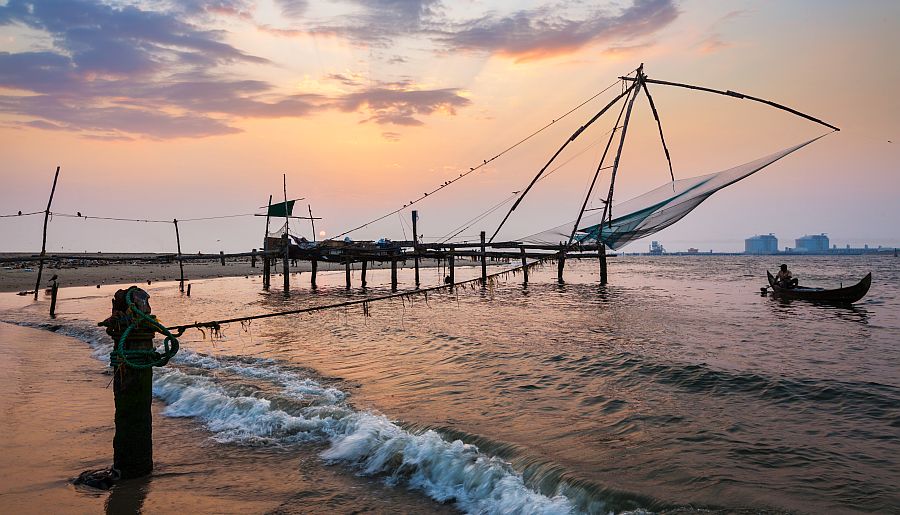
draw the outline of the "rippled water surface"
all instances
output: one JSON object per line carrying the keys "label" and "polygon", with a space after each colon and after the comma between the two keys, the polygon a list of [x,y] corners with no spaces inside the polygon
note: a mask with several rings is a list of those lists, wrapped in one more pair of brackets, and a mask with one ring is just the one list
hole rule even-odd
{"label": "rippled water surface", "polygon": [[[596,262],[567,262],[565,284],[557,284],[555,264],[532,273],[527,287],[516,274],[491,285],[369,304],[367,317],[360,306],[225,326],[221,339],[188,331],[174,364],[156,372],[154,390],[168,416],[194,419],[199,439],[247,448],[247,467],[264,467],[268,456],[288,450],[316,459],[347,475],[362,473],[403,492],[410,488],[425,497],[467,512],[525,512],[690,511],[690,507],[781,512],[891,512],[900,508],[900,261],[892,256],[793,257],[790,264],[803,283],[825,286],[854,283],[871,270],[874,282],[867,298],[850,308],[781,301],[760,295],[766,268],[775,269],[778,258],[762,256],[618,257],[610,261],[610,286],[598,287]],[[307,274],[295,275],[292,296],[262,292],[259,277],[195,281],[189,299],[170,283],[147,286],[155,314],[170,324],[216,319],[336,302],[386,292],[387,271],[369,271],[369,291],[343,289],[343,273],[320,274],[318,291],[310,291]],[[107,315],[114,287],[61,289],[60,330],[90,343],[101,360],[108,351],[108,338],[92,326]],[[1,320],[45,325],[46,303],[3,294]],[[440,270],[423,270],[423,285],[440,283]],[[477,274],[475,268],[458,270],[457,277]],[[402,270],[401,281],[412,283],[412,271]]]}

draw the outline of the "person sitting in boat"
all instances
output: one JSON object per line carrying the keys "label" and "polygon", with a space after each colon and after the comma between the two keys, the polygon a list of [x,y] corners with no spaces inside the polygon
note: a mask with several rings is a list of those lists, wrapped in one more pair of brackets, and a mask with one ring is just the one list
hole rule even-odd
{"label": "person sitting in boat", "polygon": [[798,279],[793,277],[792,273],[788,269],[787,264],[781,264],[780,269],[775,278],[778,285],[784,288],[795,288],[798,284]]}

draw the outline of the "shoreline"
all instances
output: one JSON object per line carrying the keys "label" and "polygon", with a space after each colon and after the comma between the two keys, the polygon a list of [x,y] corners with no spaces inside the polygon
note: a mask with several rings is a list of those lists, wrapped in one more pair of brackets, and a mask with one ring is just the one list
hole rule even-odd
{"label": "shoreline", "polygon": [[[57,274],[60,287],[90,286],[128,283],[145,284],[166,281],[178,281],[180,277],[179,265],[175,261],[168,263],[109,263],[82,261],[73,264],[71,259],[58,266],[56,260],[46,260],[42,279],[43,287],[48,286],[50,277]],[[263,275],[261,260],[257,260],[257,266],[252,268],[249,258],[227,259],[224,266],[216,259],[184,262],[185,281],[227,277],[246,277]],[[25,264],[0,264],[0,292],[17,292],[33,290],[37,276],[36,259],[33,267]],[[154,254],[137,254],[111,253],[107,254],[89,254],[85,257],[113,257],[132,258],[136,261]],[[318,272],[344,271],[344,265],[338,263],[319,261]],[[296,266],[291,266],[291,272],[310,272],[310,262],[298,261]],[[443,265],[436,260],[424,259],[419,262],[422,269],[433,268]],[[390,263],[374,261],[367,266],[370,270],[390,268]],[[457,267],[472,266],[478,264],[461,259],[457,262]],[[2,253],[0,256],[9,257],[34,255],[29,253]],[[273,266],[272,277],[280,276],[280,266]],[[411,259],[406,265],[400,268],[411,268]],[[359,270],[359,264],[355,263],[352,270]]]}

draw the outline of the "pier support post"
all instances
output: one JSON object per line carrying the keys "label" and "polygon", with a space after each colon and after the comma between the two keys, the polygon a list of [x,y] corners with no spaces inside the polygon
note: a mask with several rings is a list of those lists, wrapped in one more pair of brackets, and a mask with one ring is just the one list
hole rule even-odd
{"label": "pier support post", "polygon": [[186,294],[188,298],[189,297],[191,296],[191,286],[190,282],[187,286]]}
{"label": "pier support post", "polygon": [[290,293],[290,272],[289,249],[289,238],[287,234],[285,234],[284,242],[285,250],[283,260],[284,293]]}
{"label": "pier support post", "polygon": [[486,239],[486,235],[485,231],[481,231],[480,235],[481,263],[481,275],[482,285],[486,285],[487,274],[486,267],[486,248],[485,243]]}
{"label": "pier support post", "polygon": [[391,290],[396,292],[397,288],[397,259],[396,255],[391,257]]}
{"label": "pier support post", "polygon": [[179,291],[184,293],[184,271],[183,264],[181,247],[180,242],[180,234],[177,219],[173,219],[173,223],[175,228],[176,236],[177,250],[178,260],[180,272]]}
{"label": "pier support post", "polygon": [[520,247],[521,256],[521,260],[523,273],[523,283],[527,285],[529,277],[529,272],[527,266],[527,261],[526,250],[524,247]]}
{"label": "pier support post", "polygon": [[560,241],[560,248],[558,260],[558,281],[560,284],[564,283],[563,274],[565,263],[566,256],[566,252],[563,247],[563,243]]}
{"label": "pier support post", "polygon": [[317,256],[314,255],[311,260],[311,286],[314,290],[317,286],[316,282],[317,268]]}
{"label": "pier support post", "polygon": [[251,268],[255,268],[256,267],[257,255],[257,250],[255,247],[251,252]]}
{"label": "pier support post", "polygon": [[51,286],[51,294],[50,313],[50,317],[55,319],[55,314],[57,301],[58,289],[58,282],[54,279]]}
{"label": "pier support post", "polygon": [[451,285],[455,283],[455,255],[453,249],[451,248],[448,259],[449,281]]}
{"label": "pier support post", "polygon": [[604,243],[598,241],[598,252],[600,264],[600,285],[607,285],[607,264],[606,247]]}
{"label": "pier support post", "polygon": [[349,260],[345,262],[345,268],[346,288],[347,290],[351,289],[351,263]]}
{"label": "pier support post", "polygon": [[[113,387],[115,407],[115,434],[113,442],[114,457],[113,468],[121,474],[121,479],[129,479],[149,475],[153,469],[152,446],[152,425],[151,408],[152,368],[137,369],[121,364],[114,370]],[[130,320],[126,314],[128,310],[125,298],[126,290],[118,290],[113,300],[112,315],[103,323],[107,328],[107,333],[117,345]],[[124,350],[153,350],[154,330],[142,324],[132,330],[124,342]],[[132,300],[139,309],[148,314],[150,313],[149,296],[144,290],[137,289],[132,292]]]}
{"label": "pier support post", "polygon": [[418,211],[413,209],[412,214],[413,244],[414,256],[415,284],[417,289],[420,285],[419,253],[418,240],[417,223],[418,215]]}
{"label": "pier support post", "polygon": [[366,275],[367,269],[367,261],[363,260],[361,264],[361,286],[364,290],[365,289],[367,285]]}
{"label": "pier support post", "polygon": [[270,286],[270,272],[271,268],[270,263],[270,259],[268,255],[264,255],[263,260],[263,289],[268,290]]}

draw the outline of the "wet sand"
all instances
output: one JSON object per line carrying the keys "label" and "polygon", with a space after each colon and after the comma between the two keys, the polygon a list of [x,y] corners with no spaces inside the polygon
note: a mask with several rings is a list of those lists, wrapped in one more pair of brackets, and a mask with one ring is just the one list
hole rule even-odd
{"label": "wet sand", "polygon": [[[98,263],[85,266],[55,268],[52,262],[45,265],[42,280],[45,286],[50,277],[58,274],[60,287],[120,284],[145,284],[149,281],[153,282],[178,280],[180,276],[178,263],[118,263],[112,264]],[[251,267],[250,259],[242,258],[237,260],[228,259],[223,267],[218,260],[198,262],[196,261],[184,262],[185,281],[223,277],[262,276],[262,262],[257,260],[257,267]],[[14,292],[33,290],[37,276],[37,262],[25,266],[8,263],[0,263],[0,292]],[[310,270],[310,262],[298,261],[296,266],[291,267],[292,274],[302,275]],[[337,263],[319,262],[318,271],[343,270],[343,265]],[[436,260],[421,260],[420,267],[427,268],[437,266]],[[390,268],[390,263],[369,263],[369,269]],[[273,270],[273,277],[280,276],[281,267],[280,262]],[[464,266],[471,263],[461,260],[457,266]],[[353,265],[353,270],[359,270],[359,263]],[[408,260],[407,265],[412,267],[412,260]],[[282,284],[274,279],[272,284]],[[3,254],[8,257],[16,254]],[[116,256],[108,253],[106,257]],[[301,280],[309,280],[307,276]]]}
{"label": "wet sand", "polygon": [[259,449],[217,443],[192,420],[162,416],[163,404],[154,400],[154,474],[149,478],[123,482],[107,492],[71,485],[70,480],[84,470],[108,467],[112,460],[113,410],[112,390],[106,388],[110,378],[103,363],[91,357],[89,347],[77,340],[47,331],[0,323],[0,464],[0,513],[169,513],[178,511],[190,513],[307,513],[312,505],[318,510],[341,513],[359,510],[380,513],[453,512],[450,508],[403,489],[391,488],[379,480],[358,477],[339,467],[324,466],[315,451],[280,448]]}

